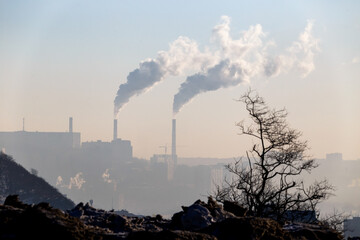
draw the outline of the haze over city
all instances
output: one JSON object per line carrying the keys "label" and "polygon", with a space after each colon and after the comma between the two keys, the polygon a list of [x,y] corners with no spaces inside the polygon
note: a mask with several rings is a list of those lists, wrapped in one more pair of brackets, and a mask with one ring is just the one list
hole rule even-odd
{"label": "haze over city", "polygon": [[0,0],[0,237],[54,239],[236,239],[345,239],[360,236],[360,80],[360,1],[264,1],[211,1],[123,0],[119,1],[71,0],[52,1],[44,0]]}
{"label": "haze over city", "polygon": [[[147,63],[156,63],[160,70],[154,84],[134,92],[116,114],[118,121],[118,137],[132,142],[134,156],[148,159],[155,153],[163,153],[164,149],[158,146],[171,145],[171,118],[177,118],[177,154],[183,157],[237,157],[243,155],[249,144],[249,139],[239,136],[235,123],[247,117],[244,106],[236,100],[249,88],[256,89],[272,107],[280,108],[285,107],[289,113],[288,120],[291,126],[303,132],[303,139],[308,141],[313,157],[324,158],[326,153],[341,152],[344,159],[355,160],[360,158],[360,107],[360,84],[359,79],[360,51],[359,46],[360,34],[359,3],[355,1],[339,2],[335,1],[299,2],[278,1],[274,2],[262,1],[241,2],[229,1],[215,2],[211,1],[181,2],[157,1],[108,1],[104,3],[93,1],[0,1],[0,131],[15,131],[22,130],[25,117],[25,131],[67,132],[68,117],[74,117],[74,131],[81,132],[81,141],[111,140],[114,115],[114,100],[121,84],[126,84],[129,74]],[[195,92],[185,98],[179,107],[174,105],[174,98],[187,84]],[[212,81],[212,74],[220,78],[221,82]]]}

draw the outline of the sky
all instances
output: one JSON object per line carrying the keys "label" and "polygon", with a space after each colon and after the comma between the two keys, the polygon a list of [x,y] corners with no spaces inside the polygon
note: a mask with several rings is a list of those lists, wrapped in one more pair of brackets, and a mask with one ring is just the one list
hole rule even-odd
{"label": "sky", "polygon": [[324,158],[326,153],[342,152],[344,159],[351,160],[360,159],[360,26],[360,1],[153,1],[108,1],[80,0],[76,1],[0,0],[0,131],[20,131],[25,117],[25,131],[45,131],[62,132],[68,130],[68,117],[74,117],[74,131],[81,132],[82,141],[111,141],[114,116],[118,119],[118,136],[123,139],[131,140],[135,157],[147,158],[165,151],[160,146],[171,146],[171,119],[177,118],[177,152],[179,157],[214,157],[225,158],[243,156],[253,140],[239,134],[235,123],[248,118],[244,104],[236,100],[250,88],[256,90],[272,108],[287,108],[289,125],[303,132],[302,139],[308,141],[309,153],[316,158]]}

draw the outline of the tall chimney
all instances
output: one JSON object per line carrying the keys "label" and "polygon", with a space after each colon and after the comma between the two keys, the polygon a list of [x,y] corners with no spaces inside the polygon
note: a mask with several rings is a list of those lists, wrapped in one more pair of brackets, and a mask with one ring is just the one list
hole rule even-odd
{"label": "tall chimney", "polygon": [[113,134],[113,140],[116,140],[117,138],[117,119],[114,119]]}
{"label": "tall chimney", "polygon": [[69,133],[72,133],[73,131],[73,118],[71,117],[69,117]]}
{"label": "tall chimney", "polygon": [[176,146],[176,119],[172,119],[172,159],[175,165],[177,164]]}

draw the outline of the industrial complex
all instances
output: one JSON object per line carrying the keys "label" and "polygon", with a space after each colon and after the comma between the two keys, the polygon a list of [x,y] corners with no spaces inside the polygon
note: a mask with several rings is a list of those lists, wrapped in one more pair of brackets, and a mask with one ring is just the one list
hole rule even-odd
{"label": "industrial complex", "polygon": [[[118,138],[117,127],[117,119],[113,123],[113,138],[112,142],[97,141],[81,142],[81,132],[73,132],[73,118],[69,117],[69,130],[65,132],[26,132],[24,126],[21,131],[7,132],[0,132],[0,149],[7,154],[12,155],[17,162],[29,170],[34,169],[38,174],[73,200],[86,202],[91,199],[96,206],[107,209],[121,209],[125,208],[134,212],[149,213],[164,209],[169,212],[173,211],[172,206],[178,206],[177,202],[182,203],[198,198],[202,195],[208,195],[213,188],[215,183],[221,181],[222,175],[222,165],[204,166],[190,166],[178,165],[178,157],[176,151],[176,120],[172,119],[172,142],[170,154],[165,148],[165,154],[154,154],[150,161],[133,157],[133,148],[130,140],[125,140]],[[147,209],[140,209],[139,206],[146,206]]]}

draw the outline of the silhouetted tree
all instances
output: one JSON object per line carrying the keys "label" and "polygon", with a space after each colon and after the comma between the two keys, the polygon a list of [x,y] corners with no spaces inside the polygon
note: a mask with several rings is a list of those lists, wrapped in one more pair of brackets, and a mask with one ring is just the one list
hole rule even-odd
{"label": "silhouetted tree", "polygon": [[326,180],[314,182],[311,186],[305,187],[303,180],[299,177],[304,171],[309,173],[318,166],[313,159],[306,155],[307,148],[307,141],[300,141],[301,133],[289,127],[286,121],[287,113],[285,109],[278,110],[269,108],[263,99],[256,92],[249,90],[238,100],[244,103],[253,123],[248,126],[242,121],[236,124],[240,130],[240,135],[245,135],[251,137],[253,141],[252,148],[246,152],[246,157],[242,158],[234,163],[226,165],[226,169],[231,173],[232,178],[226,180],[223,186],[219,186],[215,194],[215,198],[222,203],[224,200],[237,202],[247,208],[254,216],[271,217],[281,221],[288,210],[317,210],[316,208],[319,203],[330,196],[333,188]]}
{"label": "silhouetted tree", "polygon": [[344,221],[351,218],[351,214],[350,214],[343,212],[339,212],[338,210],[334,209],[332,213],[329,213],[323,216],[320,221],[323,222],[321,223],[328,226],[328,227],[333,229],[340,233],[344,233],[346,231],[353,231],[353,229],[345,229],[344,226]]}

